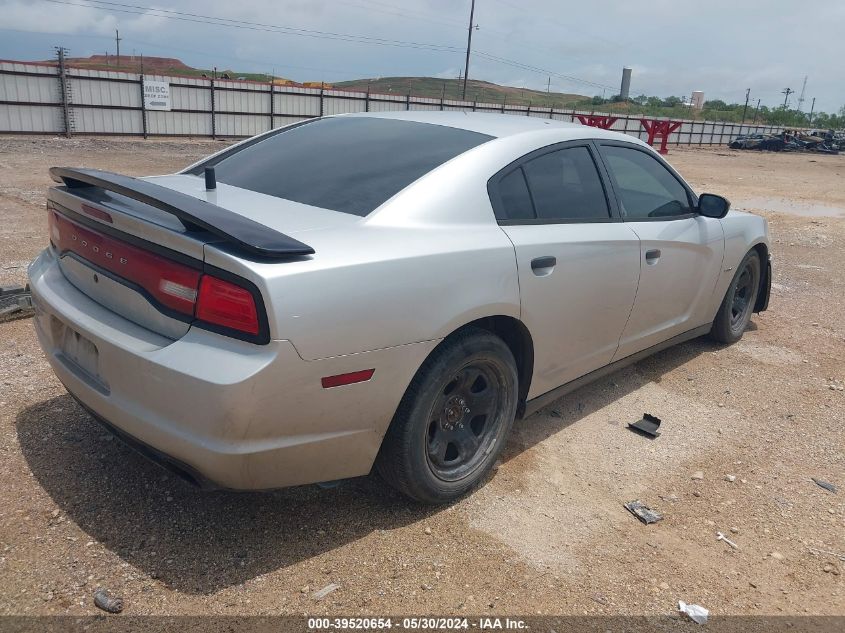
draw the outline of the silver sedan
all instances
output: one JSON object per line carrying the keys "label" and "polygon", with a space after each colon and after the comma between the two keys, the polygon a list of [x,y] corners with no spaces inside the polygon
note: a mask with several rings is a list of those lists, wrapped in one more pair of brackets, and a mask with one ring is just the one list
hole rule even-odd
{"label": "silver sedan", "polygon": [[235,489],[265,489],[363,476],[375,466],[388,482],[416,500],[433,503],[454,500],[480,481],[501,452],[513,422],[587,382],[670,345],[706,334],[726,344],[740,339],[753,311],[766,310],[771,280],[767,225],[762,218],[729,210],[728,200],[714,194],[697,194],[657,153],[640,141],[618,133],[538,118],[456,112],[404,112],[327,117],[298,123],[243,141],[175,174],[139,179],[91,169],[53,168],[48,201],[50,244],[29,267],[39,341],[57,376],[85,409],[128,443],[199,486]]}

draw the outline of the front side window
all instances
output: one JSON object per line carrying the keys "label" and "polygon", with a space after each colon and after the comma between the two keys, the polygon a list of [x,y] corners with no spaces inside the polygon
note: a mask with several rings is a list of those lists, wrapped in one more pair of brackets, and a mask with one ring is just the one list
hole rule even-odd
{"label": "front side window", "polygon": [[602,151],[615,182],[625,218],[631,220],[655,218],[668,218],[691,213],[690,201],[686,190],[676,178],[656,159],[645,152],[620,146],[602,146]]}
{"label": "front side window", "polygon": [[531,219],[553,221],[585,221],[608,220],[610,214],[603,186],[591,153],[586,147],[571,147],[550,152],[529,160],[503,178],[499,184],[500,199],[507,219],[512,220]]}

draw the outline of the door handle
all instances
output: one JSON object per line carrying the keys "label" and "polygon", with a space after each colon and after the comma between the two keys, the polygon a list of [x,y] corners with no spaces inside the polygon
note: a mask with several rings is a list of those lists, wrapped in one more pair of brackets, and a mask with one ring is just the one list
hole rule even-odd
{"label": "door handle", "polygon": [[655,264],[659,259],[661,255],[661,251],[658,249],[653,249],[646,251],[645,256],[647,263],[651,264]]}
{"label": "door handle", "polygon": [[544,276],[550,274],[556,263],[556,257],[552,256],[543,256],[532,259],[531,264],[532,271],[538,276]]}

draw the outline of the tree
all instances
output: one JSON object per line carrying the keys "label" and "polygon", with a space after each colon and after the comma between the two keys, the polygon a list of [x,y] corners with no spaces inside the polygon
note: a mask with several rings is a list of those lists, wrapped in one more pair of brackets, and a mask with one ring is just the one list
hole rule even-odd
{"label": "tree", "polygon": [[670,96],[663,100],[662,105],[665,107],[675,107],[682,104],[683,100],[676,96]]}

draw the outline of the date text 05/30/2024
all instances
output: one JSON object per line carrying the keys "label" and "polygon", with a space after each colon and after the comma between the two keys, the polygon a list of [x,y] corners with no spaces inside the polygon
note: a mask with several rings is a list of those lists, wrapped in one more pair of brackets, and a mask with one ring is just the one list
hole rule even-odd
{"label": "date text 05/30/2024", "polygon": [[474,630],[483,631],[506,630],[522,630],[528,628],[524,620],[516,618],[483,617],[479,618],[451,617],[406,617],[402,618],[380,617],[356,617],[342,618],[313,617],[308,619],[307,626],[309,631],[330,630],[376,630],[380,629],[421,630]]}

